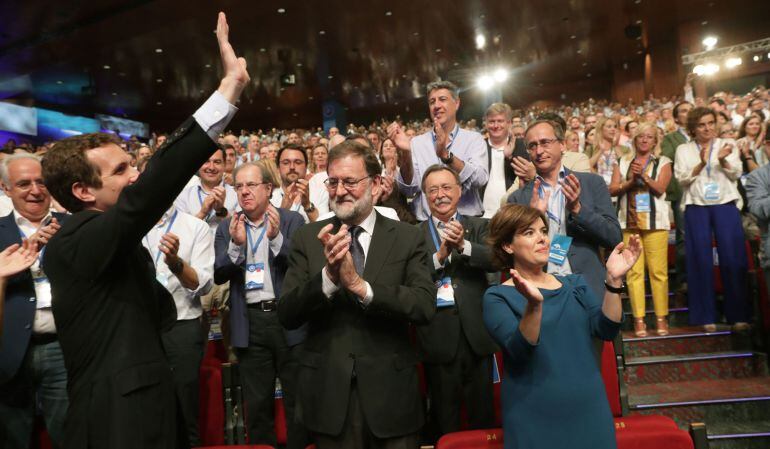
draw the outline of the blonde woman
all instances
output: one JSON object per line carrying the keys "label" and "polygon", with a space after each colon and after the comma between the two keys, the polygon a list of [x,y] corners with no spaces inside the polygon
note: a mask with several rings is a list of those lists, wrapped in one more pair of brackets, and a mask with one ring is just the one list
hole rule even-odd
{"label": "blonde woman", "polygon": [[589,155],[590,159],[590,163],[593,171],[603,177],[607,186],[611,183],[613,171],[618,162],[619,158],[628,152],[618,145],[619,133],[616,121],[611,118],[603,117],[597,123],[596,130],[595,143],[593,154]]}
{"label": "blonde woman", "polygon": [[645,320],[645,267],[648,268],[656,318],[656,331],[658,335],[667,335],[669,331],[667,319],[668,311],[668,232],[670,228],[669,207],[665,193],[672,176],[672,162],[668,157],[655,155],[655,150],[658,146],[659,138],[657,127],[650,123],[641,123],[630,140],[632,152],[621,158],[618,165],[614,167],[612,181],[609,187],[610,194],[618,199],[619,210],[618,215],[625,242],[628,242],[632,235],[640,235],[643,245],[643,252],[627,275],[627,283],[634,319],[634,330],[637,337],[647,336]]}

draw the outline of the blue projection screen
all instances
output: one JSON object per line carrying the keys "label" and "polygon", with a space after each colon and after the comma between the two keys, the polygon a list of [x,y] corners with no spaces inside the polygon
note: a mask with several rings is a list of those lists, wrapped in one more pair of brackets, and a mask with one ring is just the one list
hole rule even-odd
{"label": "blue projection screen", "polygon": [[38,116],[35,108],[25,107],[8,103],[0,102],[0,130],[8,131],[21,134],[30,135],[37,135]]}

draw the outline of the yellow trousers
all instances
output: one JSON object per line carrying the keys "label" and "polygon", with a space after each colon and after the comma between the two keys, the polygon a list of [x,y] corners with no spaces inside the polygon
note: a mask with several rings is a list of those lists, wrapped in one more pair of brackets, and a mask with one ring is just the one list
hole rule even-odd
{"label": "yellow trousers", "polygon": [[627,274],[626,279],[633,315],[636,318],[642,318],[645,314],[645,265],[649,271],[649,275],[655,314],[658,318],[668,316],[668,230],[651,230],[645,231],[623,230],[623,239],[627,244],[632,234],[639,234],[643,247],[642,253],[637,261]]}

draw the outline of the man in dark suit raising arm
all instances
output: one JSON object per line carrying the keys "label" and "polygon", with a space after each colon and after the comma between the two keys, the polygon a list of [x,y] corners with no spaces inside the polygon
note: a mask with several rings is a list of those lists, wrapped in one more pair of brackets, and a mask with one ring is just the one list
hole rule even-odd
{"label": "man in dark suit raising arm", "polygon": [[235,113],[234,104],[249,80],[245,60],[237,58],[228,40],[228,27],[224,14],[219,14],[217,34],[224,72],[219,88],[202,107],[175,132],[150,160],[141,178],[129,164],[130,158],[108,134],[92,134],[66,139],[56,143],[43,160],[43,175],[54,198],[74,214],[48,243],[43,262],[52,284],[54,317],[69,377],[68,392],[70,403],[65,426],[64,448],[173,448],[185,446],[185,430],[178,423],[172,376],[161,343],[161,331],[175,322],[176,314],[173,299],[157,280],[151,256],[141,245],[141,239],[158,221],[193,174],[216,149],[214,141]]}
{"label": "man in dark suit raising arm", "polygon": [[329,152],[327,186],[334,218],[302,226],[293,236],[289,264],[278,309],[280,322],[291,330],[308,322],[308,334],[303,353],[299,354],[298,408],[300,421],[313,433],[318,448],[418,448],[418,433],[424,422],[423,408],[418,385],[417,358],[409,339],[408,323],[427,323],[435,313],[435,289],[428,271],[428,257],[424,239],[417,228],[385,218],[373,209],[373,197],[379,193],[381,168],[373,152],[357,142],[345,141]]}

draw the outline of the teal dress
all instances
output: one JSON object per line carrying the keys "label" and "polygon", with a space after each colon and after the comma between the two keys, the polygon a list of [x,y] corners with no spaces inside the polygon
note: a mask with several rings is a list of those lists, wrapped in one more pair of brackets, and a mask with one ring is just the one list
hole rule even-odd
{"label": "teal dress", "polygon": [[620,329],[620,323],[613,322],[603,314],[600,301],[586,283],[581,275],[556,276],[563,286],[555,290],[539,289],[544,297],[540,336],[537,344],[533,345],[526,340],[518,327],[528,301],[513,286],[501,285],[490,287],[483,297],[483,312],[486,328],[502,349],[505,371],[502,386],[502,411],[505,449],[555,449],[562,448],[609,449],[616,448],[614,425],[601,375],[593,349],[592,336],[611,341]]}

